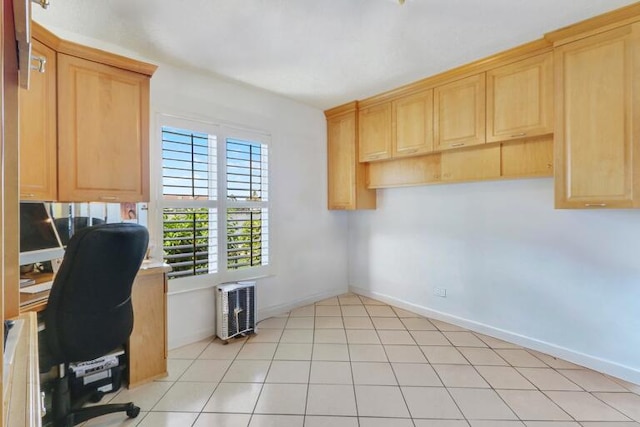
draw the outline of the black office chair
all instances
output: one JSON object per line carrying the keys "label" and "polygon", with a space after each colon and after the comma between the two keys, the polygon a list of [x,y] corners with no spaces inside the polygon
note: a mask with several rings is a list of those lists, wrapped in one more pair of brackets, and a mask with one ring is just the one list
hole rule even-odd
{"label": "black office chair", "polygon": [[98,218],[92,218],[84,216],[76,216],[78,217],[73,217],[71,222],[69,217],[65,217],[55,218],[54,221],[55,226],[61,240],[62,244],[66,246],[70,240],[70,236],[74,234],[82,229],[92,225],[104,224],[105,220]]}
{"label": "black office chair", "polygon": [[69,380],[66,371],[69,363],[88,361],[103,356],[127,342],[133,327],[133,310],[131,300],[131,288],[148,246],[148,233],[146,228],[136,224],[119,223],[92,226],[76,232],[69,241],[62,263],[54,281],[46,309],[43,313],[45,328],[40,338],[40,372],[48,372],[53,366],[63,365],[53,387],[51,420],[54,426],[73,426],[95,417],[109,413],[124,411],[131,418],[135,418],[141,410],[132,403],[80,407],[88,400],[95,401],[102,397],[100,393],[87,396],[72,403],[69,390]]}

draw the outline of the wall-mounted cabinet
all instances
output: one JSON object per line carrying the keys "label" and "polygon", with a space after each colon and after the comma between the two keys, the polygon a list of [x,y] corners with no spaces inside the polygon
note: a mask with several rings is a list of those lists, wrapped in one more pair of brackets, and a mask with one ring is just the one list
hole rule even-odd
{"label": "wall-mounted cabinet", "polygon": [[392,145],[392,112],[391,103],[386,102],[381,104],[364,107],[358,110],[359,134],[358,144],[359,146],[359,162],[366,162],[387,159],[391,157]]}
{"label": "wall-mounted cabinet", "polygon": [[408,156],[420,155],[433,151],[433,90],[429,89],[397,99],[392,102],[392,158]]}
{"label": "wall-mounted cabinet", "polygon": [[555,49],[556,97],[555,203],[557,208],[619,208],[640,207],[640,118],[638,114],[640,105],[640,22],[560,45]]}
{"label": "wall-mounted cabinet", "polygon": [[485,100],[485,73],[481,73],[434,88],[434,129],[435,141],[434,145],[436,150],[442,150],[481,144],[485,143],[485,119],[486,115]]}
{"label": "wall-mounted cabinet", "polygon": [[328,208],[338,210],[375,209],[376,205],[376,191],[367,189],[368,181],[368,165],[359,162],[358,153],[358,120],[357,103],[354,102],[325,112],[327,118],[328,154]]}
{"label": "wall-mounted cabinet", "polygon": [[512,139],[519,139],[553,133],[553,54],[549,52],[487,71],[487,119],[486,136],[487,142],[497,142]]}

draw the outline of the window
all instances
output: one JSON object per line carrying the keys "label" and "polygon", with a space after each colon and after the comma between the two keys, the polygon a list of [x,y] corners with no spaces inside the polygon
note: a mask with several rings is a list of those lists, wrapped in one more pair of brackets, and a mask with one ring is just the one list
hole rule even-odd
{"label": "window", "polygon": [[[173,267],[168,277],[177,278],[250,269],[269,265],[268,224],[268,147],[263,138],[228,137],[218,128],[205,132],[176,127],[162,126],[162,194],[163,245],[165,262]],[[234,134],[228,129],[222,128],[230,135]],[[219,271],[219,266],[224,266],[223,271]]]}

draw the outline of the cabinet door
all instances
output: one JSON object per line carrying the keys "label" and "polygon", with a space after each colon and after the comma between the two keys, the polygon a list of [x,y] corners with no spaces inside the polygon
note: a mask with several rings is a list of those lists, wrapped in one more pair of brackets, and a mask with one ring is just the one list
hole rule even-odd
{"label": "cabinet door", "polygon": [[359,148],[360,154],[359,158],[360,162],[364,162],[387,159],[391,157],[391,141],[392,137],[391,128],[391,103],[384,103],[374,106],[365,108],[359,111]]}
{"label": "cabinet door", "polygon": [[20,129],[20,199],[50,201],[57,200],[57,169],[56,82],[56,52],[34,39],[32,43],[32,55],[44,58],[44,72],[31,71],[29,90],[19,89]]}
{"label": "cabinet door", "polygon": [[493,142],[553,133],[553,61],[551,52],[505,66],[487,72],[487,142]]}
{"label": "cabinet door", "polygon": [[556,112],[557,116],[555,161],[555,184],[556,208],[582,208],[605,207],[618,208],[639,206],[640,173],[634,171],[640,159],[638,112],[640,108],[640,53],[639,26],[635,24],[561,46],[555,50],[555,69],[558,88],[556,99]]}
{"label": "cabinet door", "polygon": [[434,121],[435,149],[440,150],[485,143],[485,73],[452,82],[434,89]]}
{"label": "cabinet door", "polygon": [[328,209],[370,209],[375,208],[375,190],[367,190],[366,185],[366,165],[358,163],[357,148],[357,114],[355,110],[349,113],[328,118],[327,122],[328,140]]}
{"label": "cabinet door", "polygon": [[64,201],[75,201],[132,202],[149,200],[149,169],[148,146],[149,120],[149,80],[147,76],[67,55],[58,54],[59,200]]}
{"label": "cabinet door", "polygon": [[393,132],[392,147],[392,157],[399,157],[415,155],[427,153],[433,151],[433,90],[429,90],[407,96],[392,103]]}

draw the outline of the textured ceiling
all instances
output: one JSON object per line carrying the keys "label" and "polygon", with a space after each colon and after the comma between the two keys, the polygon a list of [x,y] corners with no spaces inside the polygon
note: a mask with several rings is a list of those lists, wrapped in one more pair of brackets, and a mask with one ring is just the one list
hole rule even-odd
{"label": "textured ceiling", "polygon": [[407,0],[403,6],[395,0],[65,0],[51,0],[51,6],[45,11],[33,6],[34,20],[53,30],[60,30],[99,40],[138,53],[148,59],[202,71],[231,80],[257,87],[324,109],[385,91],[541,37],[544,33],[631,3],[636,0]]}

